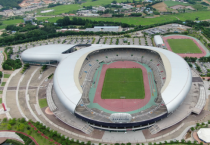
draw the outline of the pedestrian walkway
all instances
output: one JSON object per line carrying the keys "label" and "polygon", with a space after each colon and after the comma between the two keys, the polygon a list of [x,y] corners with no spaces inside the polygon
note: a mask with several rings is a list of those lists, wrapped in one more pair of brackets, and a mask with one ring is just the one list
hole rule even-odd
{"label": "pedestrian walkway", "polygon": [[17,140],[23,143],[25,142],[21,139],[23,138],[21,138],[14,132],[4,131],[0,131],[0,138],[5,138],[10,139]]}

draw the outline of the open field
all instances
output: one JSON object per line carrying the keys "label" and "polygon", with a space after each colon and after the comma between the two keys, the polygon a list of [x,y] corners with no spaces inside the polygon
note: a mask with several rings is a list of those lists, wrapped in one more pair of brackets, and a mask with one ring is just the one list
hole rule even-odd
{"label": "open field", "polygon": [[[62,5],[50,8],[40,9],[38,11],[38,15],[57,15],[59,14],[71,12],[77,10],[81,8],[83,8],[83,6],[100,6],[108,4],[109,4],[114,0],[100,0],[96,1],[88,0],[86,2],[81,4],[82,5],[78,4]],[[49,9],[54,9],[54,11],[53,12],[45,13],[44,14],[40,13],[41,11],[46,10],[51,10]],[[115,0],[118,2],[123,2],[123,0]]]}
{"label": "open field", "polygon": [[[38,11],[38,15],[44,15],[42,16],[47,15],[58,15],[64,13],[66,13],[78,10],[78,9],[83,8],[78,4],[73,4],[69,5],[62,5],[50,8],[40,9]],[[41,11],[46,10],[52,10],[50,9],[54,9],[54,11],[47,13],[40,13]]]}
{"label": "open field", "polygon": [[[109,18],[91,17],[80,17],[83,19],[88,19],[98,21],[105,21],[116,22],[120,22],[129,24],[140,25],[149,25],[159,23],[168,22],[170,21],[179,19],[183,21],[188,20],[195,20],[195,18],[199,17],[199,20],[203,20],[210,19],[210,11],[197,11],[199,12],[188,13],[184,13],[169,15],[163,15],[159,17],[154,18],[150,18],[132,17],[114,18]],[[46,17],[37,17],[38,20],[48,20],[50,22],[56,22],[57,20],[63,18],[61,17],[52,17],[54,18]],[[70,17],[71,19],[73,18],[71,17]]]}
{"label": "open field", "polygon": [[103,85],[101,96],[102,99],[144,99],[145,95],[144,87],[142,70],[139,68],[111,68],[107,69]]}
{"label": "open field", "polygon": [[178,5],[188,6],[192,4],[180,2],[174,1],[164,1],[165,4],[169,7],[173,6]]}
{"label": "open field", "polygon": [[14,25],[20,23],[24,22],[23,21],[23,19],[15,19],[13,20],[6,20],[2,21],[3,23],[0,27],[0,29],[4,29],[7,25]]}
{"label": "open field", "polygon": [[2,21],[3,23],[3,25],[8,25],[22,23],[23,21],[23,19],[15,19],[13,20],[6,20]]}
{"label": "open field", "polygon": [[167,40],[173,52],[178,53],[202,53],[202,52],[198,47],[193,41],[194,40],[188,39],[169,39]]}
{"label": "open field", "polygon": [[158,11],[165,12],[167,11],[166,7],[168,6],[163,2],[159,3],[158,3],[152,6],[154,8],[158,10]]}

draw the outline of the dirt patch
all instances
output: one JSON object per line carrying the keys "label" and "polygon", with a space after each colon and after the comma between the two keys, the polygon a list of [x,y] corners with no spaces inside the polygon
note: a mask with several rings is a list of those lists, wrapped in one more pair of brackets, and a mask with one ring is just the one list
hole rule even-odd
{"label": "dirt patch", "polygon": [[210,2],[207,0],[202,0],[205,2],[209,4],[210,4]]}
{"label": "dirt patch", "polygon": [[154,8],[158,10],[158,11],[165,12],[167,11],[166,7],[168,6],[163,2],[156,4],[152,6]]}
{"label": "dirt patch", "polygon": [[177,9],[184,9],[186,7],[181,5],[180,5],[176,5],[169,8],[176,10]]}
{"label": "dirt patch", "polygon": [[142,5],[138,5],[135,7],[139,8],[143,6]]}
{"label": "dirt patch", "polygon": [[188,131],[186,135],[185,134],[185,139],[191,138],[191,131]]}

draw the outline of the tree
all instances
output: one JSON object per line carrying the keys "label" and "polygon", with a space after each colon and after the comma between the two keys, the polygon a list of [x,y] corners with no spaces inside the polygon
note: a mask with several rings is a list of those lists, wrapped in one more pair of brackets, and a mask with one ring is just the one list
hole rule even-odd
{"label": "tree", "polygon": [[3,37],[8,36],[8,34],[4,32],[0,35]]}
{"label": "tree", "polygon": [[115,0],[111,2],[114,4],[116,4],[118,2]]}
{"label": "tree", "polygon": [[2,71],[0,71],[0,78],[2,78]]}
{"label": "tree", "polygon": [[199,10],[203,9],[202,5],[199,4],[195,4],[193,7],[197,10]]}
{"label": "tree", "polygon": [[186,141],[183,139],[180,141],[183,143]]}

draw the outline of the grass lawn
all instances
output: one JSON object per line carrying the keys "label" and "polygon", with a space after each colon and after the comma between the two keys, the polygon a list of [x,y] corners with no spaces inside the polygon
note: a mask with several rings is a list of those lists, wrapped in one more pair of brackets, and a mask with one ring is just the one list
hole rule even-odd
{"label": "grass lawn", "polygon": [[16,19],[12,20],[4,20],[3,23],[5,25],[9,25],[21,23],[23,22],[23,19]]}
{"label": "grass lawn", "polygon": [[167,40],[173,52],[178,53],[202,53],[202,52],[198,47],[193,41],[194,40],[188,39],[169,39]]}
{"label": "grass lawn", "polygon": [[4,91],[0,91],[0,94],[4,93],[2,92]]}
{"label": "grass lawn", "polygon": [[[44,15],[42,16],[53,15],[58,15],[63,13],[67,13],[75,11],[83,7],[78,4],[72,4],[70,5],[62,5],[50,8],[40,9],[38,11],[38,15]],[[54,11],[46,13],[41,13],[41,11],[46,10],[50,10],[53,9]]]}
{"label": "grass lawn", "polygon": [[41,108],[47,107],[48,106],[46,98],[42,99],[39,99],[39,104]]}
{"label": "grass lawn", "polygon": [[4,74],[4,78],[9,78],[10,76],[10,74]]}
{"label": "grass lawn", "polygon": [[102,90],[101,97],[103,99],[144,99],[145,95],[143,79],[142,70],[139,68],[108,68],[106,72]]}
{"label": "grass lawn", "polygon": [[2,103],[2,98],[0,98],[0,103]]}
{"label": "grass lawn", "polygon": [[20,23],[24,22],[23,21],[23,19],[16,19],[12,20],[6,20],[2,21],[3,23],[0,27],[0,29],[6,29],[4,28],[8,25],[14,25]]}
{"label": "grass lawn", "polygon": [[175,1],[164,1],[165,4],[169,7],[175,6],[176,5],[180,5],[187,6],[192,5],[188,3],[184,3]]}
{"label": "grass lawn", "polygon": [[2,82],[1,86],[5,86],[6,82]]}

